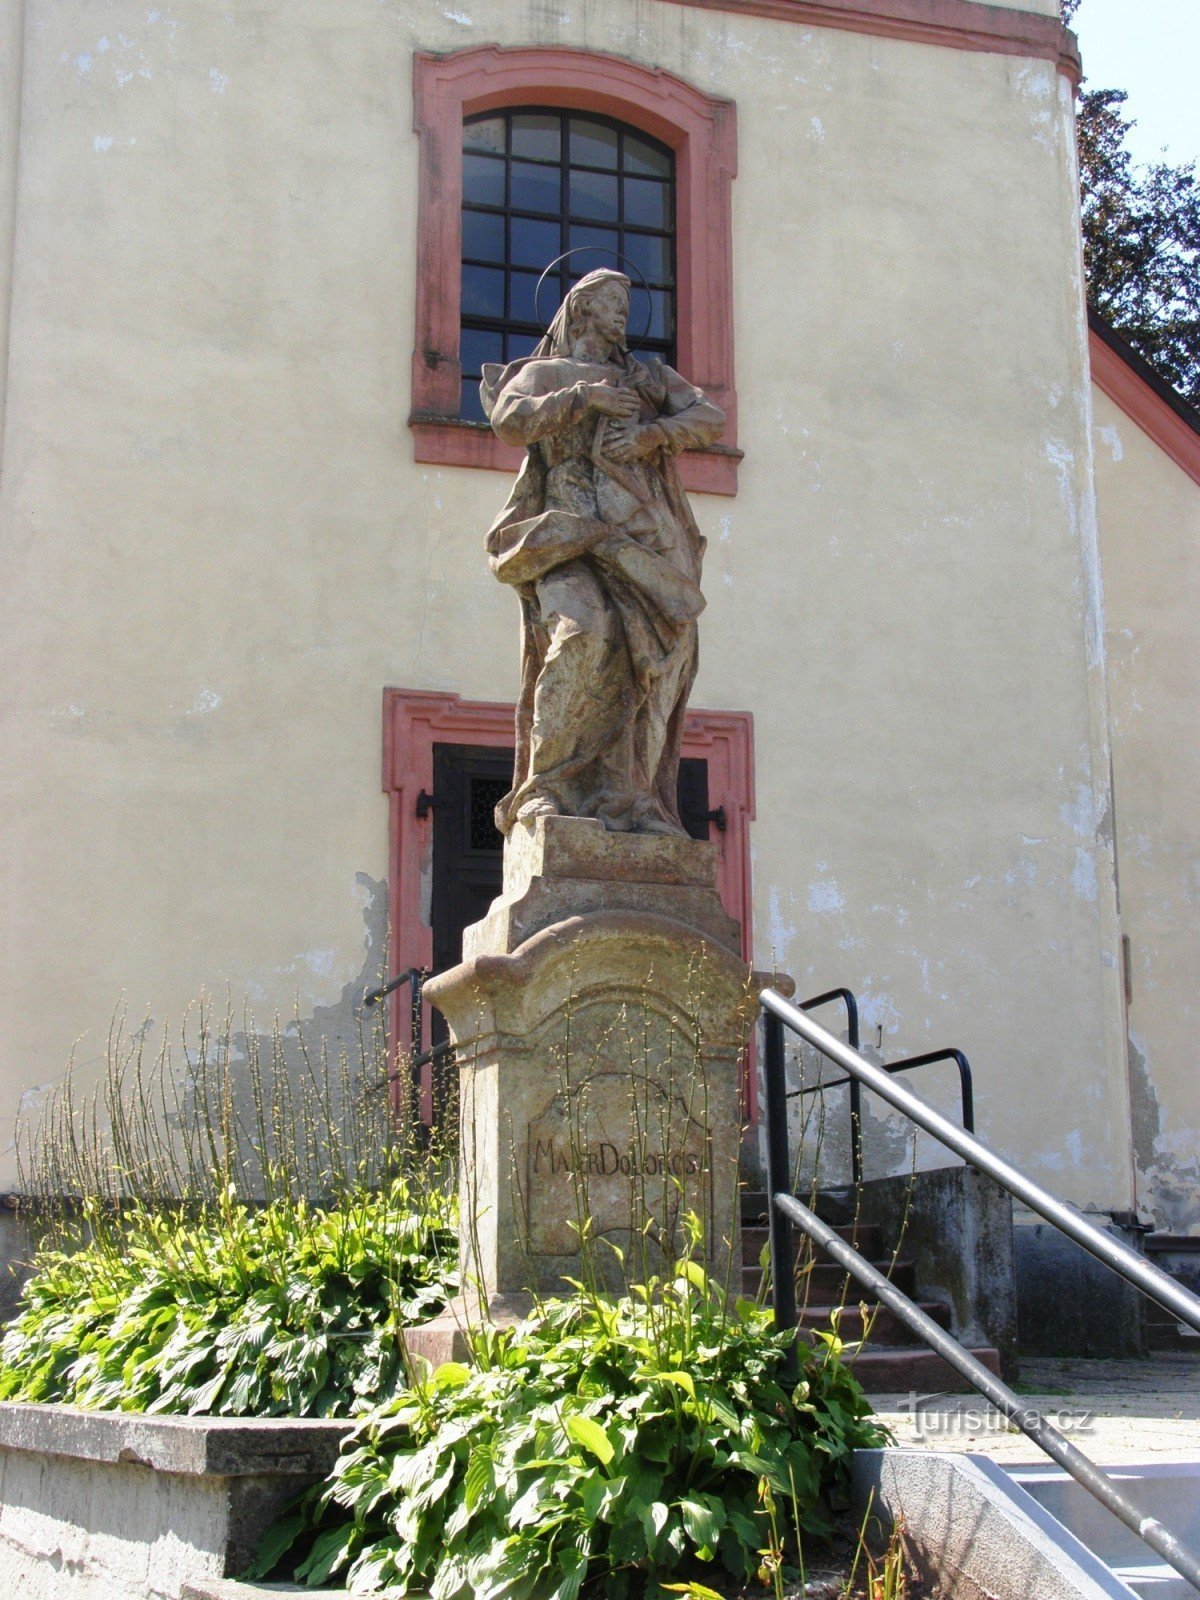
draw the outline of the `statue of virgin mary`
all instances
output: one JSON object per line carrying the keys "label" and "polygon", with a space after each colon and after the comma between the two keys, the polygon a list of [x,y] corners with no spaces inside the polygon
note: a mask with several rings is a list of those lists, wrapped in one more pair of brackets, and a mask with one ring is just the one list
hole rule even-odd
{"label": "statue of virgin mary", "polygon": [[517,709],[514,785],[495,811],[501,833],[544,814],[597,818],[611,831],[683,834],[677,807],[678,766],[687,699],[697,670],[697,618],[705,603],[699,587],[704,544],[678,477],[674,458],[681,450],[713,444],[725,425],[722,410],[662,361],[633,359],[625,345],[631,281],[618,271],[591,271],[571,289],[532,357],[485,369],[481,388],[485,413],[499,438],[525,447],[526,457],[508,502],[486,537],[493,574],[518,591],[522,622],[521,687]]}

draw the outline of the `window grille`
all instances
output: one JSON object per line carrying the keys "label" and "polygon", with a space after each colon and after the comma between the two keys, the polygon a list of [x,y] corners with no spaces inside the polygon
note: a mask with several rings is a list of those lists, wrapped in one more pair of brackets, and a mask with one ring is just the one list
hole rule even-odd
{"label": "window grille", "polygon": [[[615,120],[569,112],[529,108],[484,114],[464,124],[461,312],[462,418],[482,421],[478,385],[484,363],[510,361],[530,353],[571,284],[597,267],[618,267],[633,280],[629,324],[632,353],[642,358],[653,355],[675,362],[675,233],[674,156],[669,147]],[[588,246],[587,252],[566,257],[546,279],[538,305],[534,299],[540,273],[558,256]]]}

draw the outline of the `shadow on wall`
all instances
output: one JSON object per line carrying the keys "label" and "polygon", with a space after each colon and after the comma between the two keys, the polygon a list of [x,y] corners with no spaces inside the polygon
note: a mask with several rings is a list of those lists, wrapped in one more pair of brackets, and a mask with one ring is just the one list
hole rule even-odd
{"label": "shadow on wall", "polygon": [[14,1315],[42,1229],[33,1219],[33,1204],[44,1203],[50,1225],[81,1196],[93,1194],[112,1201],[136,1196],[154,1202],[171,1195],[205,1193],[231,1180],[244,1195],[261,1198],[282,1187],[317,1199],[337,1185],[344,1167],[371,1169],[392,1143],[386,1007],[364,1014],[361,996],[387,973],[387,883],[359,873],[356,879],[365,893],[362,967],[334,1002],[262,1029],[249,1007],[200,999],[179,1032],[164,1026],[157,1048],[146,1025],[127,1035],[114,1027],[99,1076],[100,1117],[92,1127],[97,1078],[90,1069],[85,1093],[68,1071],[18,1133],[19,1192],[0,1197],[0,1319]]}

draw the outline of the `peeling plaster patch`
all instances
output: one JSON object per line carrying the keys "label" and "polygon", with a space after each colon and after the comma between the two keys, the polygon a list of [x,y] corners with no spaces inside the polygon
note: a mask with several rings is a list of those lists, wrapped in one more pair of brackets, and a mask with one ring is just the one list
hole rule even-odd
{"label": "peeling plaster patch", "polygon": [[859,1011],[864,1033],[881,1028],[889,1034],[896,1033],[900,1020],[900,1013],[891,996],[884,992],[874,993],[867,988],[868,978],[859,991]]}
{"label": "peeling plaster patch", "polygon": [[732,525],[732,517],[730,513],[726,513],[720,520],[719,542],[723,543],[728,543],[731,537]]}
{"label": "peeling plaster patch", "polygon": [[1036,865],[1025,857],[1018,862],[1004,873],[1004,882],[1007,887],[1015,887],[1019,884],[1024,887],[1032,887],[1036,881],[1037,871]]}
{"label": "peeling plaster patch", "polygon": [[203,689],[198,692],[192,705],[189,709],[188,715],[208,715],[219,707],[223,701],[221,695],[209,689]]}
{"label": "peeling plaster patch", "polygon": [[1097,813],[1095,796],[1089,785],[1081,783],[1077,786],[1075,800],[1062,803],[1060,807],[1060,816],[1064,823],[1071,827],[1077,837],[1091,841],[1095,838],[1099,819]]}
{"label": "peeling plaster patch", "polygon": [[446,10],[442,12],[446,20],[451,22],[459,26],[469,28],[474,27],[474,22],[472,18],[465,14],[457,11]]}
{"label": "peeling plaster patch", "polygon": [[1145,1201],[1153,1211],[1157,1226],[1164,1231],[1183,1233],[1200,1227],[1200,1160],[1197,1156],[1195,1134],[1184,1131],[1171,1135],[1166,1133],[1142,1039],[1131,1028],[1128,1043],[1130,1104],[1134,1150],[1137,1168],[1145,1187]]}
{"label": "peeling plaster patch", "polygon": [[18,1125],[32,1120],[42,1111],[46,1098],[57,1086],[53,1083],[45,1083],[24,1089],[19,1100],[16,1119]]}
{"label": "peeling plaster patch", "polygon": [[112,148],[115,139],[110,135],[95,135],[93,139],[93,148],[98,154],[107,151]]}
{"label": "peeling plaster patch", "polygon": [[1098,437],[1109,450],[1112,461],[1119,462],[1123,459],[1124,452],[1118,429],[1114,424],[1101,427],[1097,431]]}
{"label": "peeling plaster patch", "polygon": [[1129,1085],[1133,1144],[1137,1164],[1144,1170],[1153,1164],[1157,1145],[1162,1133],[1161,1112],[1148,1069],[1142,1042],[1131,1028],[1128,1039]]}
{"label": "peeling plaster patch", "polygon": [[845,909],[845,900],[834,879],[817,880],[810,884],[807,893],[807,903],[809,911],[816,915],[829,915],[837,913]]}
{"label": "peeling plaster patch", "polygon": [[86,76],[92,69],[94,63],[93,58],[90,54],[85,53],[76,57],[74,64],[80,76]]}
{"label": "peeling plaster patch", "polygon": [[1043,454],[1057,474],[1061,501],[1072,532],[1078,541],[1083,565],[1086,597],[1085,610],[1089,667],[1103,667],[1105,662],[1103,630],[1103,589],[1100,570],[1099,536],[1094,497],[1087,497],[1082,505],[1076,491],[1073,476],[1076,463],[1075,451],[1064,440],[1052,437],[1043,442]]}
{"label": "peeling plaster patch", "polygon": [[818,143],[823,143],[825,138],[825,129],[822,120],[819,116],[813,116],[810,120],[810,129],[811,135]]}
{"label": "peeling plaster patch", "polygon": [[1065,1135],[1064,1142],[1068,1156],[1072,1165],[1077,1168],[1082,1164],[1082,1139],[1079,1130],[1071,1130]]}
{"label": "peeling plaster patch", "polygon": [[322,948],[307,951],[302,958],[312,972],[320,977],[330,977],[334,973],[336,954],[334,948]]}
{"label": "peeling plaster patch", "polygon": [[[785,921],[779,889],[772,887],[769,897],[768,930],[771,950],[774,958],[783,960],[797,934],[796,926]],[[793,897],[789,893],[789,900]]]}
{"label": "peeling plaster patch", "polygon": [[1076,847],[1075,862],[1071,875],[1071,883],[1076,895],[1091,902],[1095,902],[1098,894],[1098,884],[1096,864],[1094,854],[1089,850]]}
{"label": "peeling plaster patch", "polygon": [[229,84],[229,76],[213,65],[209,72],[210,89],[213,94],[224,94]]}

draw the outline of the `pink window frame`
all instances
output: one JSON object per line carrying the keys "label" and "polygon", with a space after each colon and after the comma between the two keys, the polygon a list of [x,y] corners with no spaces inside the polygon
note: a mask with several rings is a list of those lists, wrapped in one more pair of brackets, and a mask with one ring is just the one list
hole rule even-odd
{"label": "pink window frame", "polygon": [[461,372],[460,357],[461,157],[463,121],[472,115],[523,103],[595,111],[639,128],[672,147],[676,157],[677,247],[677,340],[679,369],[724,408],[728,422],[722,442],[712,449],[685,453],[680,462],[685,488],[732,496],[737,488],[737,411],[734,381],[732,289],[732,181],[736,173],[736,111],[733,102],[709,96],[671,74],[600,53],[564,48],[502,48],[488,45],[446,55],[414,54],[414,126],[419,138],[416,305],[410,425],[417,462],[514,471],[521,453],[501,443],[487,428],[459,420]]}
{"label": "pink window frame", "polygon": [[[431,881],[433,816],[417,817],[417,801],[421,791],[433,792],[434,744],[445,743],[504,748],[514,743],[514,707],[510,704],[464,700],[456,694],[389,688],[383,694],[383,788],[389,800],[389,916],[392,971],[431,966],[433,950],[428,898]],[[750,824],[755,815],[753,720],[751,713],[693,710],[686,715],[683,755],[707,760],[711,803],[725,807],[725,832],[714,832],[718,850],[717,884],[725,908],[742,926],[742,959],[752,962]],[[408,994],[404,990],[392,997],[391,1037],[407,1045],[409,1030]],[[755,1115],[755,1085],[747,1058],[743,1089],[747,1115]]]}

